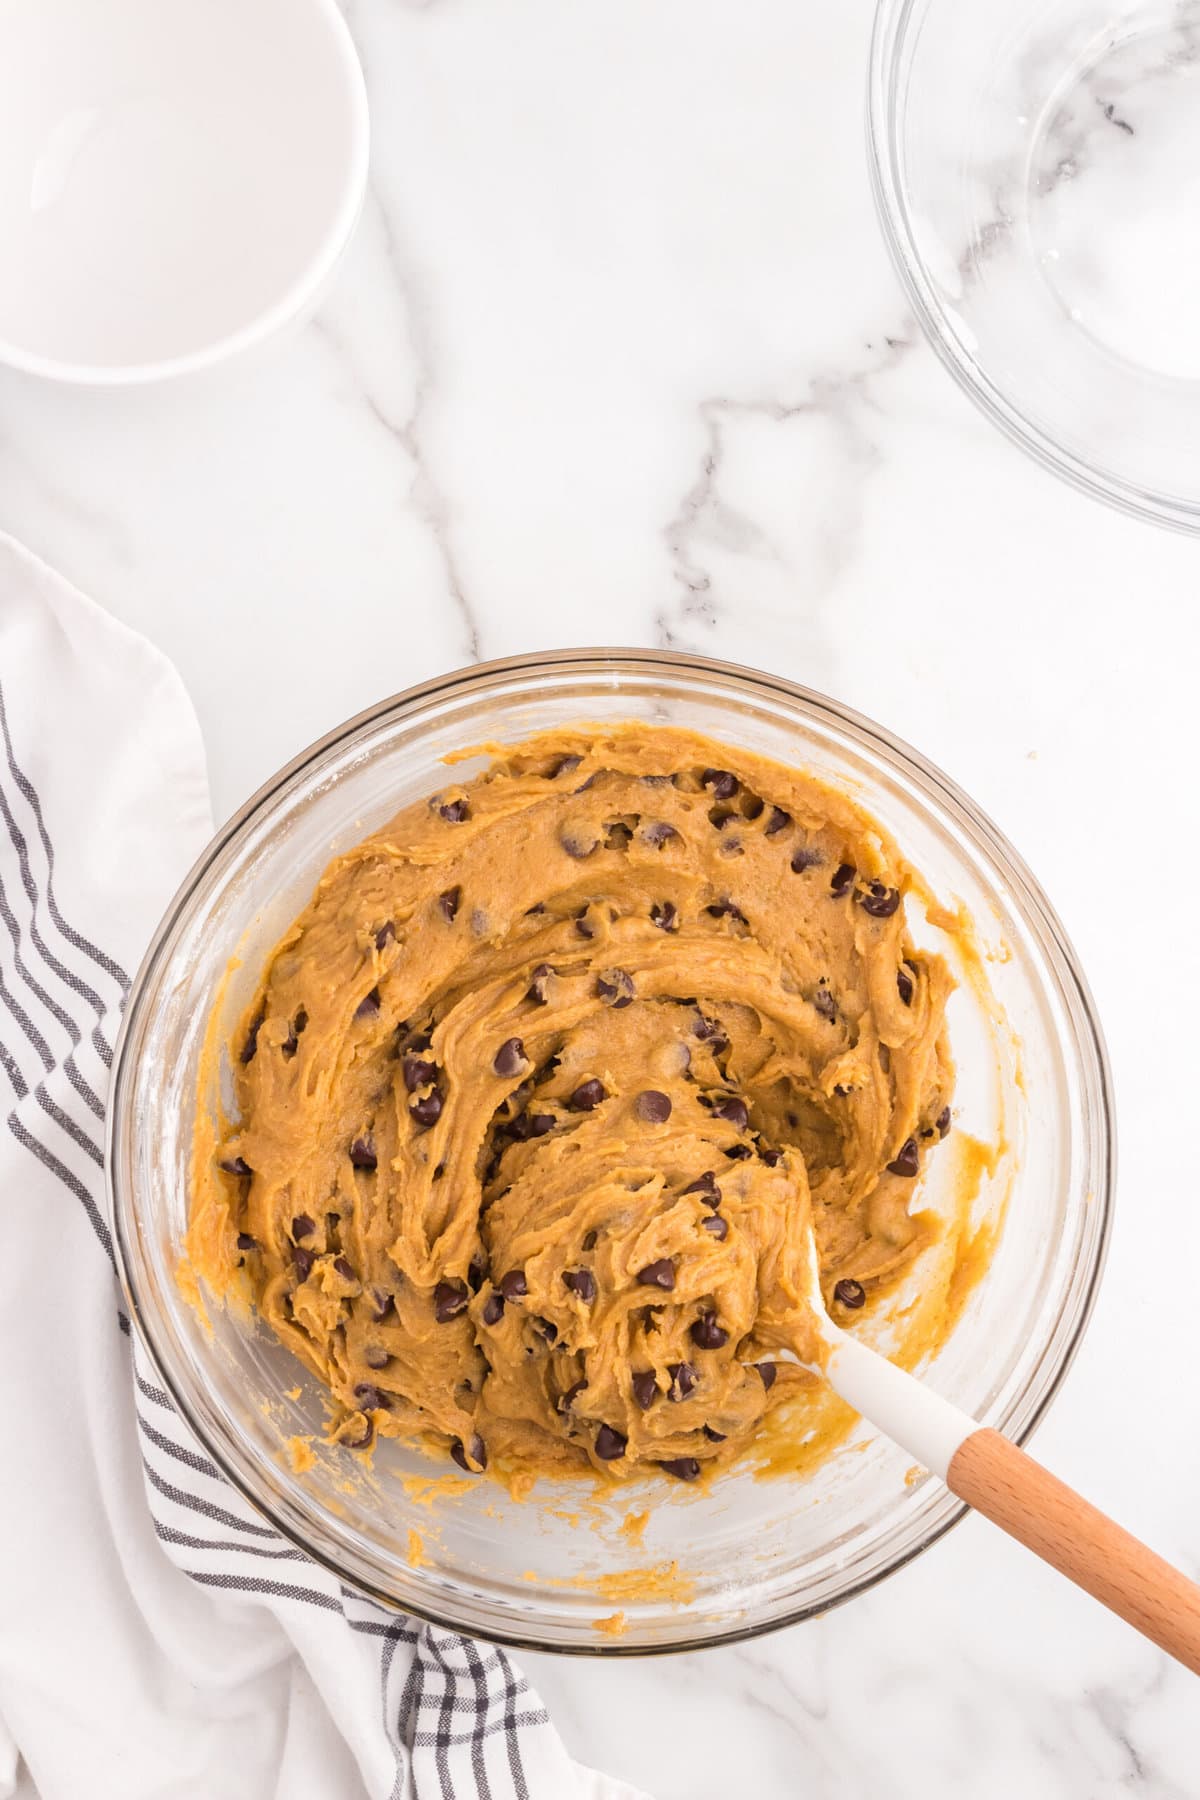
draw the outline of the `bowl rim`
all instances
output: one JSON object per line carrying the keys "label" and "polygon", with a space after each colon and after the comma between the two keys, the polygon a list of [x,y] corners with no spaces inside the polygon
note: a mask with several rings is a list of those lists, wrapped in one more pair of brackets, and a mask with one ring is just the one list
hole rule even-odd
{"label": "bowl rim", "polygon": [[349,155],[341,196],[333,215],[305,265],[280,296],[243,325],[226,332],[207,343],[176,355],[135,362],[110,364],[81,362],[32,350],[0,333],[0,365],[60,384],[94,388],[134,387],[191,374],[217,365],[264,341],[306,311],[319,297],[349,243],[362,211],[366,195],[370,149],[370,121],[365,76],[349,26],[336,0],[304,0],[323,23],[349,108]]}
{"label": "bowl rim", "polygon": [[296,776],[353,735],[395,713],[403,717],[425,702],[492,678],[568,666],[613,675],[623,665],[701,673],[755,684],[848,726],[889,762],[916,771],[944,809],[1004,867],[1040,926],[1047,930],[1062,959],[1062,976],[1079,1000],[1085,1048],[1093,1052],[1102,1170],[1094,1192],[1100,1222],[1075,1321],[1044,1393],[1012,1438],[1023,1445],[1042,1421],[1074,1361],[1093,1312],[1110,1245],[1115,1198],[1117,1151],[1110,1063],[1095,1004],[1071,940],[1028,865],[991,820],[942,769],[877,722],[817,690],[750,666],[676,651],[616,646],[552,649],[466,665],[431,678],[373,704],[313,741],[270,777],[216,830],[167,905],[130,985],[115,1046],[105,1129],[104,1173],[119,1282],[139,1338],[181,1417],[231,1485],[285,1540],[345,1584],[386,1608],[515,1649],[583,1657],[662,1656],[745,1642],[832,1611],[906,1567],[946,1535],[971,1509],[960,1501],[915,1543],[831,1597],[793,1608],[780,1616],[665,1643],[627,1643],[618,1639],[561,1643],[515,1628],[466,1626],[406,1597],[402,1606],[388,1593],[310,1542],[231,1465],[162,1357],[134,1282],[119,1169],[125,1116],[121,1093],[130,1076],[130,1039],[164,948],[200,882],[248,821]]}
{"label": "bowl rim", "polygon": [[927,0],[877,0],[870,43],[866,97],[866,143],[870,182],[881,233],[897,276],[924,334],[938,358],[972,402],[1011,442],[1074,488],[1133,517],[1185,533],[1200,532],[1200,500],[1149,488],[1097,468],[1027,417],[959,343],[919,251],[901,176],[895,98],[895,78],[899,56],[911,27],[919,29],[917,10]]}

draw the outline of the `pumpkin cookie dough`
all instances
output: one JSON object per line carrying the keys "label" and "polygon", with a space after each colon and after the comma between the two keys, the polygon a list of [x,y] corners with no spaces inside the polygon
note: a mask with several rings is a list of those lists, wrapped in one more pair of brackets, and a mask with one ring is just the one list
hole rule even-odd
{"label": "pumpkin cookie dough", "polygon": [[778,1353],[815,1354],[803,1300],[803,1229],[811,1208],[827,1300],[842,1319],[904,1272],[938,1229],[910,1205],[923,1160],[948,1131],[952,1073],[942,1022],[952,979],[941,959],[911,946],[902,900],[910,875],[879,828],[843,794],[810,776],[680,730],[633,725],[563,730],[496,753],[485,773],[413,805],[326,869],[309,904],[273,951],[230,1051],[237,1109],[197,1138],[188,1253],[193,1269],[218,1293],[248,1276],[260,1315],[330,1391],[339,1441],[365,1448],[378,1432],[440,1445],[463,1470],[601,1471],[616,1478],[657,1468],[686,1481],[747,1447],[768,1408],[809,1379]]}

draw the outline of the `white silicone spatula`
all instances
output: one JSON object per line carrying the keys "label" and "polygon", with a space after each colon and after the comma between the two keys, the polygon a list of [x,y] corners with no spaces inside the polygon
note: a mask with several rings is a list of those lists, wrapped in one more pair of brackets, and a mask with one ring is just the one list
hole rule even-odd
{"label": "white silicone spatula", "polygon": [[860,1414],[946,1483],[953,1492],[1192,1670],[1200,1675],[1200,1588],[995,1430],[985,1427],[832,1322],[824,1306],[815,1246],[809,1231],[810,1304],[823,1348],[823,1363],[817,1371]]}

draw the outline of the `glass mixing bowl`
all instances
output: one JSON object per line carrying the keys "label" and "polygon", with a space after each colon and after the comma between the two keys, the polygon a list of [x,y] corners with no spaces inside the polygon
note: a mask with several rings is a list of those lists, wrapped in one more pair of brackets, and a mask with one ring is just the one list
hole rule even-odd
{"label": "glass mixing bowl", "polygon": [[987,415],[1035,457],[1081,488],[1138,515],[1178,527],[1200,530],[1200,55],[1199,0],[879,0],[871,53],[868,124],[873,183],[886,240],[919,322],[946,366]]}
{"label": "glass mixing bowl", "polygon": [[[942,945],[962,977],[948,1019],[959,1070],[954,1133],[927,1171],[921,1202],[946,1209],[954,1203],[954,1146],[1003,1139],[974,1203],[979,1220],[1005,1221],[992,1262],[925,1378],[978,1419],[1024,1439],[1058,1387],[1088,1318],[1108,1236],[1112,1166],[1108,1079],[1100,1031],[1072,950],[1037,884],[998,832],[944,775],[868,720],[778,677],[679,655],[631,650],[562,652],[474,667],[422,685],[354,719],[299,756],[224,826],[185,881],[151,945],[130,995],[114,1069],[107,1161],[121,1267],[132,1316],[176,1404],[219,1467],[282,1533],[349,1583],[396,1607],[480,1635],[536,1648],[615,1654],[717,1644],[821,1612],[876,1582],[931,1544],[964,1510],[941,1484],[910,1469],[909,1458],[862,1425],[813,1475],[758,1479],[746,1468],[699,1492],[658,1478],[619,1486],[611,1503],[589,1501],[590,1485],[543,1485],[520,1501],[489,1480],[458,1481],[459,1493],[422,1492],[421,1479],[448,1473],[421,1453],[384,1439],[371,1462],[318,1441],[325,1423],[318,1386],[252,1317],[213,1308],[211,1337],[177,1287],[201,1046],[210,1008],[219,1004],[230,1026],[249,998],[262,957],[307,899],[327,860],[440,782],[439,757],[464,745],[522,737],[568,721],[636,718],[687,726],[820,773],[846,787],[888,827],[943,900],[965,904],[976,924],[990,1000],[962,941]],[[295,1470],[285,1445],[292,1435],[316,1435],[314,1466]],[[649,1508],[644,1542],[634,1550],[618,1528],[626,1512]],[[942,934],[910,897],[909,925],[917,942],[939,942]],[[617,1609],[626,1615],[623,1636],[597,1629]],[[629,1569],[668,1571],[625,1591]],[[425,1561],[409,1561],[409,1530],[420,1533]],[[886,1342],[886,1318],[863,1324]]]}

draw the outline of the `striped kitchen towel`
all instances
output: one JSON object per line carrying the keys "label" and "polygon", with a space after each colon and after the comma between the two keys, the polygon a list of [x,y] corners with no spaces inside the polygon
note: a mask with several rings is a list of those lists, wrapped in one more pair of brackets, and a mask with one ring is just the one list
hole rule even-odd
{"label": "striped kitchen towel", "polygon": [[0,1484],[0,1796],[37,1792],[43,1800],[318,1800],[464,1800],[636,1800],[629,1789],[572,1763],[535,1692],[503,1652],[389,1612],[341,1584],[272,1531],[221,1477],[179,1419],[130,1327],[116,1282],[102,1168],[104,1110],[112,1051],[129,978],[165,904],[211,831],[202,747],[194,714],[176,673],[163,657],[10,541],[0,538],[0,1076],[7,1130],[0,1134],[0,1186],[6,1219],[0,1267],[4,1330],[0,1372],[5,1478]]}

